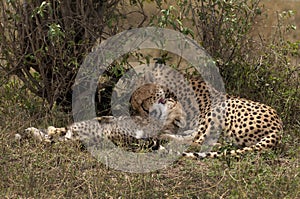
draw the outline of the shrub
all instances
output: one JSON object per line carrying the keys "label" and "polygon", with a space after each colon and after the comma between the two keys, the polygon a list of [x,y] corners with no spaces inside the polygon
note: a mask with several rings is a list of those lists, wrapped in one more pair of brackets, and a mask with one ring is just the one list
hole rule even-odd
{"label": "shrub", "polygon": [[[14,1],[1,1],[0,5],[1,11],[0,38],[1,44],[1,59],[6,61],[1,63],[1,68],[5,70],[8,75],[16,75],[33,94],[46,99],[51,108],[56,102],[65,107],[70,107],[71,89],[77,71],[86,53],[89,52],[97,39],[101,40],[110,35],[115,34],[113,20],[116,17],[115,12],[118,2],[117,0],[101,1],[95,0],[84,2],[74,0],[62,1],[50,0],[52,1],[44,1],[40,0],[34,1],[12,0]],[[108,32],[106,27],[112,27]]]}
{"label": "shrub", "polygon": [[[77,71],[85,56],[92,48],[97,40],[101,41],[125,29],[150,25],[174,29],[193,38],[206,49],[216,62],[224,79],[225,85],[230,93],[256,100],[261,101],[273,106],[282,113],[285,121],[296,122],[299,109],[295,108],[299,102],[299,65],[296,61],[299,57],[299,41],[289,41],[285,36],[296,27],[288,22],[293,13],[291,10],[278,14],[276,26],[272,35],[268,37],[257,31],[255,25],[266,21],[265,10],[260,0],[242,0],[234,1],[214,0],[184,1],[174,0],[166,4],[163,0],[149,1],[140,0],[118,1],[114,0],[106,1],[100,1],[96,0],[83,3],[73,0],[65,1],[28,1],[15,0],[0,2],[2,21],[0,26],[1,58],[6,61],[1,62],[1,66],[9,75],[13,74],[23,81],[25,87],[34,94],[45,99],[51,107],[56,103],[66,108],[70,108],[71,96],[71,90]],[[102,89],[102,109],[109,109],[109,100],[113,84],[130,66],[128,58],[133,56],[139,61],[146,63],[153,57],[141,52],[135,52],[130,55],[126,55],[114,63],[106,73],[109,82],[103,82],[110,89]],[[162,51],[156,60],[168,63],[172,62],[172,55]],[[153,13],[148,13],[145,6],[150,6]]]}

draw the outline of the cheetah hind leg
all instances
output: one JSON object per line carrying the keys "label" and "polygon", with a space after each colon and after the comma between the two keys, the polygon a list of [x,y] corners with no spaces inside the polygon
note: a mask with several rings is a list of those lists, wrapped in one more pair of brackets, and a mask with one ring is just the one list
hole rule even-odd
{"label": "cheetah hind leg", "polygon": [[40,142],[52,143],[53,142],[57,139],[59,140],[57,141],[61,141],[65,140],[65,136],[67,132],[66,128],[56,128],[52,126],[50,126],[46,129],[38,129],[34,127],[30,127],[26,129],[22,135],[20,134],[16,134],[15,137],[18,140],[20,140],[24,138],[32,138],[37,141]]}
{"label": "cheetah hind leg", "polygon": [[38,129],[34,127],[30,127],[26,129],[25,129],[24,133],[20,134],[19,133],[15,134],[15,138],[16,140],[20,140],[26,138],[32,138],[37,141],[40,142],[44,142],[51,143],[52,141],[51,136],[48,135],[47,130],[48,129]]}

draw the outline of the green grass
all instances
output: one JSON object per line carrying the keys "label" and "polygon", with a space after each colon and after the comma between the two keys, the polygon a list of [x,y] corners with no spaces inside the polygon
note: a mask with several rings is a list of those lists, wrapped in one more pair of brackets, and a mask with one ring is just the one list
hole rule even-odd
{"label": "green grass", "polygon": [[1,98],[0,155],[0,198],[300,198],[300,139],[299,125],[289,126],[285,131],[284,144],[275,151],[269,151],[261,154],[251,153],[238,160],[233,158],[219,159],[195,160],[184,158],[180,158],[172,164],[161,170],[141,174],[127,173],[114,170],[97,161],[91,154],[86,151],[81,150],[79,146],[73,143],[48,145],[36,143],[32,140],[25,140],[21,142],[14,141],[14,134],[21,131],[30,126],[43,127],[50,125],[60,126],[70,122],[69,117],[57,111],[46,113],[42,101],[33,97],[28,98],[28,92],[22,89],[16,84],[8,84],[8,88],[0,87],[2,94]]}

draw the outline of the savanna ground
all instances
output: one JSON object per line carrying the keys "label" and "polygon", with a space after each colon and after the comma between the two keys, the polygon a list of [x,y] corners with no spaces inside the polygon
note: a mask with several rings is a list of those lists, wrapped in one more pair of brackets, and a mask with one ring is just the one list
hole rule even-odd
{"label": "savanna ground", "polygon": [[[280,114],[284,118],[285,128],[283,142],[276,150],[258,154],[254,153],[248,154],[240,159],[231,158],[199,160],[193,160],[185,158],[180,158],[172,164],[163,169],[153,172],[137,174],[118,171],[109,168],[91,156],[91,154],[81,149],[76,143],[56,144],[50,145],[37,143],[33,140],[27,140],[20,142],[14,141],[14,134],[22,131],[29,126],[44,127],[49,125],[62,126],[71,122],[71,115],[67,115],[57,107],[48,112],[43,99],[36,97],[24,87],[16,77],[11,77],[9,82],[5,82],[0,88],[1,97],[0,116],[0,174],[1,178],[0,185],[0,198],[7,198],[300,198],[300,129],[299,112],[289,116],[290,109],[281,108]],[[274,4],[266,1],[271,10],[273,5],[275,10],[280,8],[287,9],[288,4],[278,0]],[[295,122],[290,123],[288,118],[296,118]],[[299,111],[299,102],[294,109]],[[7,74],[0,71],[1,77]],[[298,39],[296,34],[290,37]],[[299,12],[295,15],[299,20]],[[267,98],[263,101],[269,102]]]}

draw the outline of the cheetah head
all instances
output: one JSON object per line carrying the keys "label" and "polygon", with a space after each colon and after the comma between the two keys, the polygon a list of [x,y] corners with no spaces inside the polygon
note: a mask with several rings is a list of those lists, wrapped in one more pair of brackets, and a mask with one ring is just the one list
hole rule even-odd
{"label": "cheetah head", "polygon": [[180,102],[176,101],[175,100],[171,98],[166,98],[168,99],[160,99],[149,109],[150,115],[151,116],[161,121],[163,121],[164,127],[164,128],[169,130],[174,128],[175,127],[184,128],[186,125],[186,118],[187,116]]}

